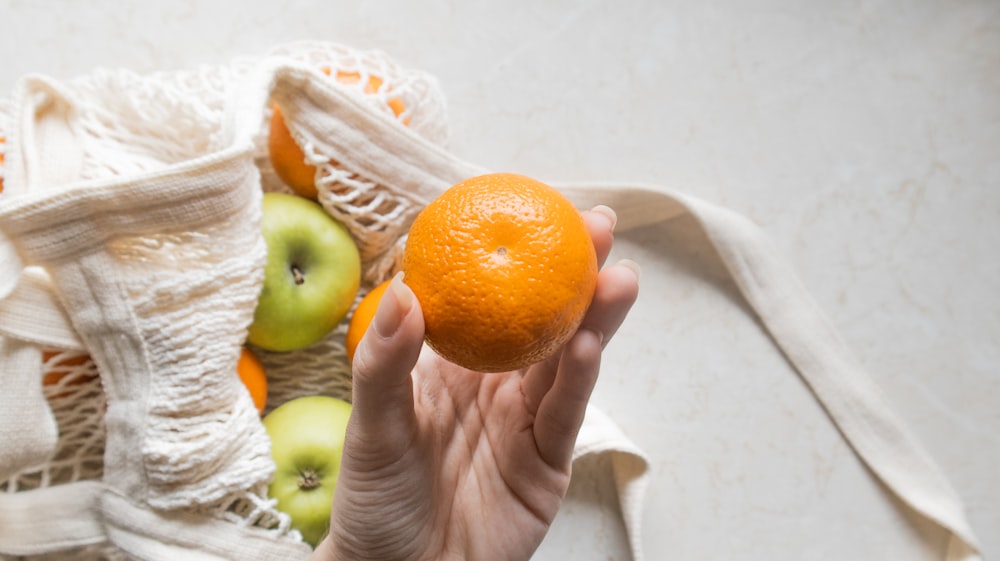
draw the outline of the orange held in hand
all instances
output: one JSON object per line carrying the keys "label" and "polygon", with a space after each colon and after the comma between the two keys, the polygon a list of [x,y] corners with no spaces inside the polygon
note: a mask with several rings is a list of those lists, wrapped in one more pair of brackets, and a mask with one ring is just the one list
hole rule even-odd
{"label": "orange held in hand", "polygon": [[519,369],[548,357],[569,340],[581,323],[595,291],[598,268],[594,245],[579,211],[560,192],[545,184],[520,175],[501,173],[475,177],[456,184],[427,206],[417,217],[409,232],[403,258],[404,282],[413,290],[423,309],[427,343],[447,360],[476,371],[493,372]]}
{"label": "orange held in hand", "polygon": [[247,348],[243,346],[237,365],[238,375],[250,394],[254,404],[259,413],[263,413],[266,404],[267,396],[267,381],[263,365],[257,357]]}
{"label": "orange held in hand", "polygon": [[346,350],[349,361],[353,362],[354,354],[358,346],[374,316],[383,295],[391,281],[391,279],[382,283],[369,291],[357,306],[353,312],[346,336]]}

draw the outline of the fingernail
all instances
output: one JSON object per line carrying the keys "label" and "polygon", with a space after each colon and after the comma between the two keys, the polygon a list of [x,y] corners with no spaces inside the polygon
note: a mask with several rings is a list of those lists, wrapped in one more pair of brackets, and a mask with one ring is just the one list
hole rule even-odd
{"label": "fingernail", "polygon": [[394,276],[380,302],[373,321],[373,325],[377,334],[384,338],[389,338],[394,335],[412,306],[414,297],[411,291],[403,283],[403,273],[399,272]]}
{"label": "fingernail", "polygon": [[630,259],[621,259],[617,264],[625,267],[629,269],[634,273],[637,280],[641,277],[641,269],[638,263]]}
{"label": "fingernail", "polygon": [[603,215],[609,219],[610,223],[610,230],[613,232],[617,223],[618,219],[617,215],[613,209],[605,205],[597,205],[591,209],[591,211],[599,214]]}

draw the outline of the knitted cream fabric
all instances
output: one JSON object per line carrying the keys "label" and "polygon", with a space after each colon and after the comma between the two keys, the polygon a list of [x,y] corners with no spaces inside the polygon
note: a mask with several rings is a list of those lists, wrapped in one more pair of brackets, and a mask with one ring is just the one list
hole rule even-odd
{"label": "knitted cream fabric", "polygon": [[[389,125],[391,129],[406,131],[428,144],[441,147],[447,142],[446,103],[435,78],[421,71],[401,67],[382,51],[364,51],[328,42],[297,42],[273,48],[268,56],[302,72],[305,81],[322,81],[357,104],[366,115]],[[401,239],[414,215],[425,204],[360,175],[325,152],[314,139],[303,134],[299,115],[289,115],[283,111],[289,130],[302,148],[308,162],[317,168],[316,179],[320,202],[329,213],[346,225],[359,246],[363,269],[363,284],[357,302],[373,287],[391,276],[396,264],[393,257],[386,257]],[[317,344],[293,353],[276,353],[257,348],[257,353],[267,368],[269,383],[268,411],[291,398],[320,393],[349,399],[351,377],[344,344],[346,321]],[[261,171],[264,191],[285,191],[289,190],[275,175],[268,159],[265,141],[259,138],[256,162]],[[271,101],[286,109],[278,90],[285,91],[274,71]],[[338,74],[356,75],[356,81],[347,84],[326,78],[327,71],[332,77]],[[383,83],[377,92],[366,91],[365,87],[374,76]],[[389,102],[394,100],[405,110],[397,115]]]}

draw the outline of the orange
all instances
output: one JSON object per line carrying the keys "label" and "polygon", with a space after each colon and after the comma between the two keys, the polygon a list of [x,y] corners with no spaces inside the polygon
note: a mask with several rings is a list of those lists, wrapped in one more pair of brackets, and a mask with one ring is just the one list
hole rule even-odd
{"label": "orange", "polygon": [[267,381],[264,368],[259,359],[247,348],[243,346],[237,365],[237,369],[240,379],[246,387],[259,413],[263,413],[266,404],[267,396]]}
{"label": "orange", "polygon": [[456,184],[430,203],[416,218],[409,231],[402,262],[405,283],[413,290],[423,309],[427,343],[445,359],[464,367],[484,373],[519,369],[552,355],[575,333],[588,308],[595,289],[598,269],[595,248],[580,213],[559,191],[543,183],[521,175],[500,173],[474,177]]}
{"label": "orange", "polygon": [[[360,83],[361,78],[360,72],[349,72],[338,70],[335,78],[340,82],[348,85]],[[379,92],[383,83],[382,79],[374,75],[370,75],[368,81],[365,85],[364,92],[367,94],[373,94]],[[404,102],[398,98],[390,98],[386,103],[397,117],[405,111],[406,107]],[[329,75],[331,71],[327,68],[323,68],[324,72]],[[404,124],[409,124],[405,120]]]}
{"label": "orange", "polygon": [[[314,199],[319,196],[315,184],[316,166],[307,163],[305,154],[290,132],[278,106],[274,104],[268,139],[269,155],[273,168],[281,180],[300,196]],[[335,76],[337,81],[347,85],[356,84],[362,80],[359,72],[347,72],[338,70]],[[376,93],[381,89],[383,82],[381,78],[371,75],[364,87],[364,92],[368,94]],[[400,98],[392,98],[386,102],[397,117],[407,108]],[[324,74],[330,75],[332,70],[323,67]]]}
{"label": "orange", "polygon": [[318,194],[315,184],[316,167],[307,163],[305,154],[289,131],[279,107],[275,103],[273,110],[270,126],[268,140],[269,159],[278,177],[296,193],[301,196],[313,199],[317,198]]}
{"label": "orange", "polygon": [[[42,381],[44,386],[56,386],[65,378],[76,371],[77,375],[68,379],[66,383],[67,387],[82,385],[97,377],[96,371],[92,367],[85,370],[78,368],[92,361],[90,354],[55,350],[47,350],[42,353],[42,360],[45,365],[45,373]],[[61,392],[52,397],[63,397],[70,392]]]}
{"label": "orange", "polygon": [[382,296],[391,281],[391,279],[375,287],[365,295],[354,310],[348,328],[346,336],[346,350],[349,361],[353,362],[353,357],[358,345],[363,337],[375,314]]}

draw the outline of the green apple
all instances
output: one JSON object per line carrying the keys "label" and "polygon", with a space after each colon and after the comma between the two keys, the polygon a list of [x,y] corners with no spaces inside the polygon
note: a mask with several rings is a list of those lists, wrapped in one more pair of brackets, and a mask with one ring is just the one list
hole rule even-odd
{"label": "green apple", "polygon": [[276,351],[289,351],[307,346],[323,338],[345,317],[352,305],[360,284],[361,269],[359,252],[349,232],[317,203],[299,196],[277,193],[268,193],[263,196],[261,228],[267,247],[267,261],[262,288],[248,336],[249,342],[265,349]]}
{"label": "green apple", "polygon": [[294,528],[301,533],[305,541],[315,547],[329,530],[332,502],[340,466],[347,424],[351,411],[351,405],[345,401],[328,396],[310,396],[291,400],[278,407],[262,420],[271,441],[271,453],[276,466],[276,472],[268,491],[270,497],[277,500],[277,509],[289,515]]}

